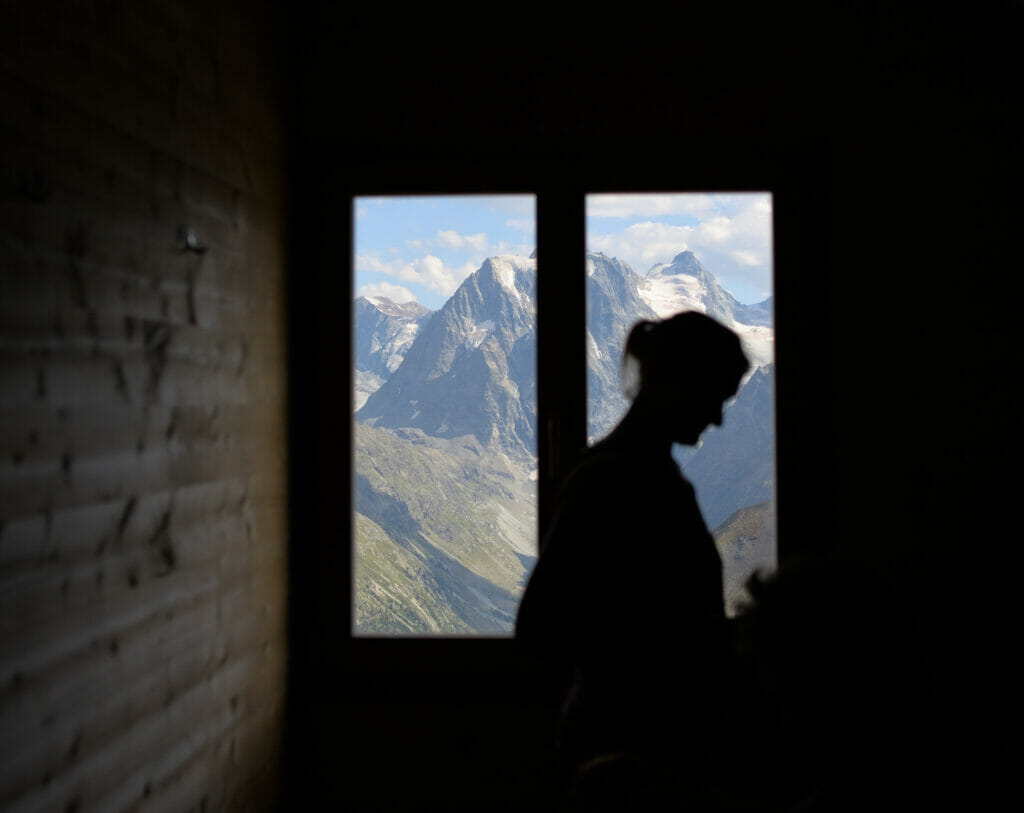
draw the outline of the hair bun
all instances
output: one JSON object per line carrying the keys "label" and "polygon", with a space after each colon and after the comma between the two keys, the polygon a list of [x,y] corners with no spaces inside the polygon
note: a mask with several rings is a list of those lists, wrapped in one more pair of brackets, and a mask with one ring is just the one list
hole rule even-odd
{"label": "hair bun", "polygon": [[654,344],[654,335],[656,331],[657,323],[649,320],[644,320],[635,324],[631,330],[627,340],[625,349],[626,353],[639,361],[646,360]]}

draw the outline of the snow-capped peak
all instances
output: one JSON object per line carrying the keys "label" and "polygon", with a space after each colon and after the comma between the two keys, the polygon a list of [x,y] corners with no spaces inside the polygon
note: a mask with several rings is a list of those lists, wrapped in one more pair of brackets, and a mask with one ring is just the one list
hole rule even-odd
{"label": "snow-capped peak", "polygon": [[672,266],[660,265],[655,267],[640,281],[639,290],[641,296],[661,319],[685,310],[696,310],[707,313],[706,299],[708,292],[708,287],[705,279],[686,273],[668,271]]}
{"label": "snow-capped peak", "polygon": [[536,259],[509,255],[502,255],[492,257],[485,261],[485,266],[489,264],[494,278],[510,295],[519,304],[525,308],[532,309],[532,304],[523,294],[516,283],[517,273],[536,273]]}
{"label": "snow-capped peak", "polygon": [[427,314],[429,310],[414,300],[398,303],[384,296],[373,295],[356,298],[357,303],[361,300],[386,316],[408,319],[415,319]]}
{"label": "snow-capped peak", "polygon": [[669,267],[673,273],[691,273],[696,274],[705,270],[703,266],[692,251],[687,250],[676,255]]}

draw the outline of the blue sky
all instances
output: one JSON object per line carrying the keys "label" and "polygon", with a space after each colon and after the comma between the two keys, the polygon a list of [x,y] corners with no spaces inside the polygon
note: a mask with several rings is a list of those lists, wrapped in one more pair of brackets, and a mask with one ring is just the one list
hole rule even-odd
{"label": "blue sky", "polygon": [[758,303],[772,294],[773,257],[772,250],[772,200],[768,193],[734,193],[726,194],[689,193],[685,194],[590,195],[587,202],[587,248],[621,259],[643,276],[654,264],[670,262],[682,250],[691,250],[722,286],[744,304]]}
{"label": "blue sky", "polygon": [[478,196],[397,198],[357,198],[355,206],[355,277],[356,296],[383,295],[397,302],[414,299],[432,310],[441,307],[464,279],[479,268],[486,258],[502,254],[531,255],[535,244],[535,199],[527,195],[494,197]]}
{"label": "blue sky", "polygon": [[[355,295],[384,295],[399,303],[413,299],[432,309],[439,308],[467,276],[475,271],[487,257],[503,254],[529,255],[535,246],[535,204],[532,196],[464,197],[358,198],[355,205]],[[621,259],[642,275],[658,262],[668,262],[682,250],[691,249],[720,283],[743,303],[759,302],[772,293],[771,196],[752,193],[719,195],[694,193],[682,195],[593,195],[588,198],[587,247]]]}

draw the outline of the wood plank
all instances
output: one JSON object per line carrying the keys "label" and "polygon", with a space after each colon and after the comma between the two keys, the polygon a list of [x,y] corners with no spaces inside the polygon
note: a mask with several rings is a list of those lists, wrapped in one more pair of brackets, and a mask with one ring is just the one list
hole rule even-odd
{"label": "wood plank", "polygon": [[[213,229],[196,231],[208,249],[201,257],[184,251],[178,244],[179,225],[167,225],[157,247],[125,248],[125,236],[150,229],[148,221],[142,219],[136,229],[118,219],[106,246],[96,244],[103,220],[84,223],[70,215],[61,219],[52,207],[45,207],[52,217],[41,223],[38,211],[25,206],[34,216],[22,222],[22,234],[7,233],[0,247],[4,271],[0,275],[5,333],[19,323],[19,310],[25,308],[41,324],[55,326],[57,339],[81,310],[98,315],[107,314],[122,322],[125,317],[232,330],[260,336],[282,320],[280,284],[252,275],[251,270],[257,263],[280,269],[284,264],[279,252],[252,243],[252,234]],[[267,313],[268,321],[230,319],[240,308],[248,315]],[[45,226],[51,234],[39,234]]]}
{"label": "wood plank", "polygon": [[172,497],[168,500],[139,500],[137,504],[104,506],[104,525],[68,540],[60,538],[59,532],[52,532],[38,551],[15,567],[4,568],[0,600],[0,628],[5,638],[69,613],[82,612],[107,601],[119,593],[135,590],[140,582],[164,578],[172,573],[185,575],[212,568],[223,586],[251,571],[261,553],[251,535],[247,518],[239,513],[205,516],[183,526]]}
{"label": "wood plank", "polygon": [[[228,516],[222,524],[201,525],[195,535],[178,535],[175,542],[181,558],[178,566],[163,576],[158,569],[147,570],[134,551],[107,553],[101,571],[85,566],[79,567],[81,592],[72,589],[73,579],[66,571],[41,570],[33,587],[48,585],[53,598],[34,592],[26,603],[9,584],[5,585],[5,616],[18,619],[18,624],[5,632],[2,651],[3,679],[21,683],[49,668],[65,668],[66,660],[92,648],[97,640],[123,636],[126,630],[162,613],[174,613],[181,602],[190,602],[213,591],[219,592],[218,612],[230,614],[232,621],[251,591],[258,595],[262,606],[279,607],[284,598],[286,570],[285,552],[279,536],[267,536],[264,543],[243,533],[244,520]],[[49,651],[31,644],[40,639],[51,641]],[[96,581],[95,572],[105,574],[102,583]],[[65,587],[68,597],[62,600],[58,597]],[[33,613],[31,601],[35,600],[37,608]]]}
{"label": "wood plank", "polygon": [[[118,640],[121,646],[95,646],[87,653],[81,653],[67,664],[73,669],[53,670],[33,677],[34,700],[31,711],[23,709],[19,719],[4,719],[5,730],[23,730],[21,743],[9,743],[4,759],[23,787],[30,787],[59,771],[67,758],[78,759],[103,748],[133,724],[136,718],[166,705],[168,698],[205,678],[210,668],[194,664],[186,675],[179,669],[173,680],[168,668],[168,662],[188,651],[170,646],[154,648],[149,624],[142,629],[144,635],[129,634]],[[185,624],[194,627],[197,637],[216,629],[215,606],[208,600],[196,608],[181,613],[172,623],[160,617],[160,635],[172,635]],[[63,743],[65,747],[56,752],[51,743]],[[116,685],[119,691],[112,696],[110,688]],[[187,625],[183,634],[190,634]]]}
{"label": "wood plank", "polygon": [[[250,433],[244,432],[237,435],[227,434],[210,442],[193,444],[187,448],[170,446],[150,450],[117,452],[100,457],[76,457],[72,447],[57,461],[18,464],[0,463],[0,523],[41,514],[53,516],[56,512],[114,500],[120,496],[159,492],[186,485],[236,478],[258,469],[265,457]],[[267,436],[278,437],[279,432],[269,431]]]}
{"label": "wood plank", "polygon": [[[88,334],[56,339],[36,336],[19,341],[10,339],[0,342],[0,362],[4,369],[4,382],[11,391],[3,393],[1,410],[20,407],[55,408],[110,405],[117,410],[122,403],[144,408],[154,403],[157,385],[164,374],[201,375],[210,379],[222,378],[221,396],[205,400],[194,397],[173,402],[193,406],[245,403],[238,390],[247,391],[253,379],[280,385],[283,378],[281,349],[259,337],[236,331],[213,331],[182,325],[176,326],[145,320],[124,321],[114,330],[103,333],[95,321]],[[264,399],[252,398],[254,405]]]}
{"label": "wood plank", "polygon": [[74,762],[35,792],[17,800],[7,808],[12,811],[43,809],[55,804],[62,806],[77,798],[80,806],[89,807],[135,772],[149,770],[165,761],[180,761],[206,743],[220,738],[234,725],[228,704],[211,702],[217,697],[210,683],[203,681],[195,685],[161,708],[138,716],[131,727],[121,730],[118,737],[99,750]]}
{"label": "wood plank", "polygon": [[256,433],[276,442],[283,437],[282,420],[266,405],[231,404],[195,405],[154,405],[142,407],[125,403],[113,403],[106,406],[96,405],[74,409],[17,407],[0,409],[0,448],[7,458],[0,458],[0,467],[59,462],[66,454],[73,453],[79,459],[124,455],[170,454],[205,446],[215,446]]}
{"label": "wood plank", "polygon": [[[45,759],[51,750],[46,747],[32,749],[32,745],[55,739],[68,745],[67,758],[73,761],[105,748],[108,741],[152,709],[170,706],[178,695],[205,681],[238,718],[245,716],[244,694],[261,685],[257,706],[281,702],[284,628],[263,628],[260,646],[243,647],[238,637],[225,640],[209,606],[201,606],[189,614],[180,614],[160,632],[166,644],[165,666],[154,669],[163,659],[151,649],[151,636],[142,628],[123,637],[120,648],[96,653],[97,661],[108,668],[83,676],[84,669],[53,671],[48,701],[43,699],[45,737],[28,737],[8,758],[13,758],[18,777],[45,778],[54,774],[56,767]],[[109,687],[114,679],[123,689],[116,697],[110,695]],[[254,667],[255,663],[274,664],[261,680],[253,677],[266,672],[266,666]],[[6,720],[5,730],[19,730]],[[211,649],[210,642],[217,637],[222,641]],[[272,649],[266,646],[268,640],[276,641]],[[26,726],[32,732],[31,719]]]}

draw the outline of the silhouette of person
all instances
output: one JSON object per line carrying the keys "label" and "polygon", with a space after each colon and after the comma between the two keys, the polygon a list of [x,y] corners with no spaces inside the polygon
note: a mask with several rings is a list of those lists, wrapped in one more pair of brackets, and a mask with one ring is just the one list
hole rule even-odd
{"label": "silhouette of person", "polygon": [[570,765],[583,765],[604,754],[628,754],[664,768],[673,788],[686,792],[687,777],[708,781],[723,758],[725,698],[731,680],[732,646],[723,604],[722,562],[697,505],[694,492],[670,454],[675,443],[695,445],[708,425],[721,425],[724,402],[735,394],[749,365],[736,334],[703,313],[687,312],[659,322],[639,322],[628,335],[623,366],[632,405],[613,432],[589,449],[564,483],[518,612],[516,634],[525,649],[565,687],[558,743]]}

